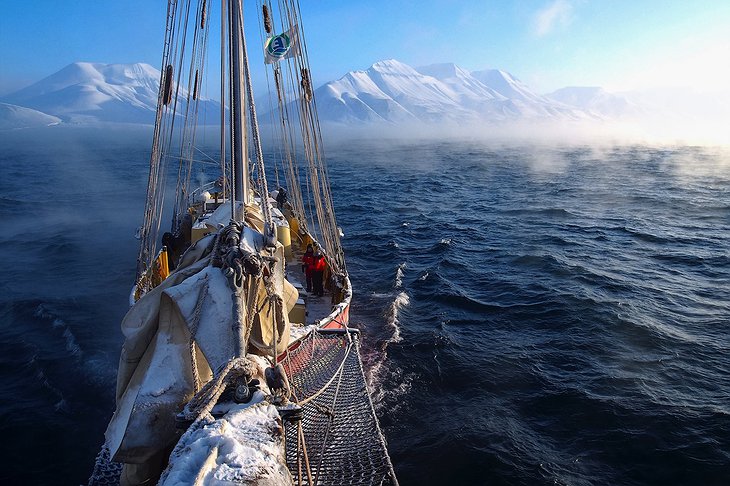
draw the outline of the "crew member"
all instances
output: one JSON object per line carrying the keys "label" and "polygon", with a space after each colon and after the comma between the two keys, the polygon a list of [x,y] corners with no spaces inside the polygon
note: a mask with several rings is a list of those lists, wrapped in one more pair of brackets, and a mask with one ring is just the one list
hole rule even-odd
{"label": "crew member", "polygon": [[276,198],[277,206],[279,210],[284,209],[284,207],[287,201],[287,195],[286,191],[283,187],[279,187]]}
{"label": "crew member", "polygon": [[321,297],[324,293],[323,284],[323,276],[326,265],[324,257],[318,249],[314,254],[313,258],[312,271],[312,278],[314,294]]}
{"label": "crew member", "polygon": [[314,253],[312,244],[308,244],[306,250],[306,251],[302,257],[302,271],[304,272],[306,279],[306,288],[308,294],[312,291],[312,270],[314,262]]}

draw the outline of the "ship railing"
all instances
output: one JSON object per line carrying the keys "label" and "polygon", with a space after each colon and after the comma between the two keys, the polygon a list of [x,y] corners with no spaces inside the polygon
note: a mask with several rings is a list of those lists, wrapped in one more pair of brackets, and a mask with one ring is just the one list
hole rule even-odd
{"label": "ship railing", "polygon": [[143,295],[156,287],[166,279],[170,274],[169,256],[166,246],[163,246],[157,254],[151,266],[145,271],[132,288],[129,298],[130,306],[134,305]]}
{"label": "ship railing", "polygon": [[[217,184],[217,181],[212,181],[198,187],[191,192],[189,196],[189,203],[193,203],[198,201],[200,196],[205,192],[210,192],[210,190],[216,188]],[[216,190],[212,192],[217,192]]]}

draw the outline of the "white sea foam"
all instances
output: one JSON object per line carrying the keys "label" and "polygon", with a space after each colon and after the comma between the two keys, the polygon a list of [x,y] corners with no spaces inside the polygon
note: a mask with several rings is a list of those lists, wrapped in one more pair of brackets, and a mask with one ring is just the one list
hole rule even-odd
{"label": "white sea foam", "polygon": [[[410,304],[410,299],[406,291],[400,291],[394,298],[389,308],[387,316],[387,323],[392,329],[392,336],[385,341],[385,346],[380,357],[368,370],[368,382],[371,396],[375,407],[379,408],[389,401],[390,396],[398,396],[408,392],[411,386],[411,379],[405,380],[401,379],[402,369],[390,369],[387,363],[387,346],[392,343],[397,343],[402,341],[399,316],[401,310]],[[396,271],[396,288],[400,288],[402,284],[403,270],[407,265],[403,262]],[[398,384],[397,388],[388,391],[381,385],[387,379]]]}
{"label": "white sea foam", "polygon": [[63,335],[66,341],[66,348],[73,356],[77,357],[81,357],[82,353],[81,349],[76,340],[74,335],[67,326],[63,333]]}
{"label": "white sea foam", "polygon": [[70,407],[68,402],[63,398],[61,398],[58,402],[54,404],[54,410],[57,412],[68,412],[70,411]]}
{"label": "white sea foam", "polygon": [[399,318],[400,310],[410,304],[410,298],[406,292],[400,292],[395,298],[389,309],[388,318],[388,324],[394,332],[388,342],[395,343],[402,341],[399,324],[400,324]]}
{"label": "white sea foam", "polygon": [[406,263],[404,262],[399,265],[396,271],[396,274],[394,287],[397,289],[401,288],[403,283],[404,271],[403,271],[406,267]]}
{"label": "white sea foam", "polygon": [[439,243],[443,245],[450,245],[452,242],[452,238],[442,238]]}
{"label": "white sea foam", "polygon": [[[403,370],[397,367],[392,369],[388,367],[385,358],[376,365],[371,370],[369,383],[371,384],[370,394],[376,411],[386,407],[391,411],[398,408],[401,402],[398,398],[408,393],[411,389],[415,376],[414,374],[404,375]],[[393,385],[394,387],[383,386],[386,382]]]}
{"label": "white sea foam", "polygon": [[73,356],[77,358],[81,358],[83,353],[81,349],[76,340],[75,336],[69,327],[66,322],[59,318],[55,318],[53,321],[53,327],[56,329],[62,330],[62,336],[64,337],[67,351]]}
{"label": "white sea foam", "polygon": [[42,387],[48,390],[57,397],[58,400],[54,406],[56,411],[64,411],[68,409],[68,405],[61,391],[50,383],[49,379],[42,366],[36,353],[25,365],[26,367],[30,369],[36,379]]}
{"label": "white sea foam", "polygon": [[53,317],[46,308],[43,304],[39,304],[34,313],[35,316],[38,317],[46,319],[50,319]]}
{"label": "white sea foam", "polygon": [[77,341],[75,336],[66,322],[56,316],[52,313],[41,303],[36,309],[34,315],[42,319],[51,320],[53,328],[60,331],[65,341],[65,346],[68,352],[73,356],[79,359],[82,357],[83,353],[80,346]]}
{"label": "white sea foam", "polygon": [[382,399],[384,393],[381,385],[383,381],[383,376],[387,355],[384,351],[382,357],[371,366],[367,371],[366,382],[368,386],[369,393],[374,404],[376,407]]}

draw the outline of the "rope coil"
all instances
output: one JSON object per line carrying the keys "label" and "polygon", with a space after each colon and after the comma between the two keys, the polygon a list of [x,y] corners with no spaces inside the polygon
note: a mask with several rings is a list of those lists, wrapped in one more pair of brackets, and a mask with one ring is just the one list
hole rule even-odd
{"label": "rope coil", "polygon": [[233,383],[239,379],[250,381],[255,374],[257,369],[257,365],[247,358],[234,358],[227,363],[217,374],[216,376],[202,387],[185,406],[179,416],[185,420],[191,420],[196,423],[202,419],[212,419],[210,412],[216,404],[218,400],[228,385]]}

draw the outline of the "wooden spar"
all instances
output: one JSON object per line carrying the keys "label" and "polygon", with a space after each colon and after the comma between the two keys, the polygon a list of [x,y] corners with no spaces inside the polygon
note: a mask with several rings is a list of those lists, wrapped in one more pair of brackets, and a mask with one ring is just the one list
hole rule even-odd
{"label": "wooden spar", "polygon": [[173,67],[170,63],[166,68],[164,81],[163,88],[163,105],[168,105],[172,98],[173,71]]}
{"label": "wooden spar", "polygon": [[245,140],[245,121],[243,80],[241,75],[243,70],[243,51],[242,47],[243,39],[243,13],[241,7],[241,0],[229,0],[229,38],[231,54],[231,108],[230,112],[231,152],[235,185],[233,194],[236,201],[248,202],[249,184],[248,164],[246,159]]}
{"label": "wooden spar", "polygon": [[193,100],[197,100],[198,87],[199,75],[199,71],[196,69],[194,81],[193,90],[193,94],[192,96]]}
{"label": "wooden spar", "polygon": [[262,5],[263,18],[264,28],[267,34],[271,34],[272,30],[272,22],[270,14],[268,8],[266,4]]}

